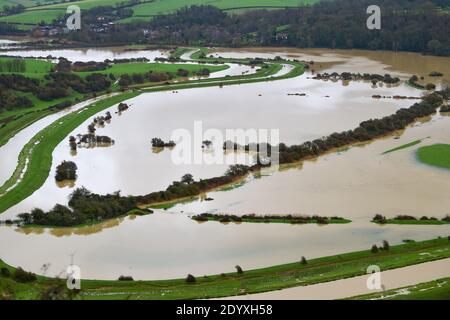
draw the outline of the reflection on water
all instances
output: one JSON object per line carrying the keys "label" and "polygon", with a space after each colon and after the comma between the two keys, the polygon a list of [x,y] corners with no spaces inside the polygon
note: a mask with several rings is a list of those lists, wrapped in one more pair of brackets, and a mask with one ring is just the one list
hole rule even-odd
{"label": "reflection on water", "polygon": [[116,47],[114,48],[93,48],[71,49],[32,50],[17,50],[4,52],[1,54],[7,55],[25,57],[44,57],[51,56],[56,58],[63,57],[73,62],[78,61],[85,62],[92,61],[101,62],[107,59],[111,60],[118,59],[146,58],[152,61],[158,57],[163,57],[167,58],[169,56],[169,52],[165,50],[127,50],[126,48]]}

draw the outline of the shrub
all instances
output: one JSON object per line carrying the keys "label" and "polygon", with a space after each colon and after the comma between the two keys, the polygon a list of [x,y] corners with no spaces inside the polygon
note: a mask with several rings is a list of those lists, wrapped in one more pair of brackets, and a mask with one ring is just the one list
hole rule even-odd
{"label": "shrub", "polygon": [[24,283],[28,282],[32,282],[36,280],[37,279],[35,274],[24,270],[20,267],[18,267],[15,271],[13,275],[13,279],[18,282]]}
{"label": "shrub", "polygon": [[303,255],[301,258],[301,264],[306,265],[307,263],[307,261],[305,257]]}
{"label": "shrub", "polygon": [[390,249],[390,245],[389,245],[388,241],[384,240],[383,241],[383,250],[388,251]]}
{"label": "shrub", "polygon": [[376,247],[378,246],[374,244],[373,246],[372,244],[371,251],[373,253],[378,253],[379,251],[378,247]]}
{"label": "shrub", "polygon": [[77,177],[76,173],[77,169],[77,167],[75,163],[71,161],[64,161],[59,165],[57,166],[56,171],[55,179],[58,181],[69,180],[75,180]]}
{"label": "shrub", "polygon": [[373,221],[381,224],[385,224],[386,222],[386,217],[381,215],[382,214],[376,214],[373,219]]}
{"label": "shrub", "polygon": [[243,274],[244,272],[242,268],[238,265],[235,266],[235,267],[237,271],[238,274]]}
{"label": "shrub", "polygon": [[118,281],[134,281],[133,277],[129,276],[125,276],[121,275],[118,279]]}
{"label": "shrub", "polygon": [[0,275],[3,277],[10,277],[11,275],[11,274],[10,270],[4,267],[3,266],[0,270]]}
{"label": "shrub", "polygon": [[194,283],[196,282],[196,278],[191,274],[188,274],[188,275],[185,281],[188,283]]}

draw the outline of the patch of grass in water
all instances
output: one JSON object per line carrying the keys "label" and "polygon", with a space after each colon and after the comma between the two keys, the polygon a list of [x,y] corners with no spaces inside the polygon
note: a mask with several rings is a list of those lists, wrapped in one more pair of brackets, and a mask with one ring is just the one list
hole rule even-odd
{"label": "patch of grass in water", "polygon": [[419,161],[426,164],[442,168],[450,169],[450,144],[433,144],[435,145],[426,146],[422,147],[417,150],[417,156]]}

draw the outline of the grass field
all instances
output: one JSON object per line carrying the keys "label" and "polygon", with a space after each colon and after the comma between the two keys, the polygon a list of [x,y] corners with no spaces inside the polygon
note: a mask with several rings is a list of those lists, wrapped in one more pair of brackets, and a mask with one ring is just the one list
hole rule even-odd
{"label": "grass field", "polygon": [[434,144],[434,145],[422,147],[417,150],[417,156],[419,161],[426,164],[442,168],[450,169],[450,144]]}
{"label": "grass field", "polygon": [[[23,75],[27,77],[38,78],[43,78],[52,68],[54,64],[50,62],[45,60],[33,59],[23,59],[25,62],[25,72],[0,72],[0,74],[5,74],[18,73]],[[15,59],[15,58],[4,57],[0,57],[0,66]]]}
{"label": "grass field", "polygon": [[[183,279],[151,281],[119,281],[81,280],[81,299],[197,299],[230,296],[269,291],[298,286],[302,286],[331,281],[365,274],[369,265],[378,265],[382,271],[450,257],[450,242],[446,239],[435,239],[426,241],[414,242],[393,246],[389,250],[374,254],[367,250],[308,260],[306,264],[300,263],[300,255],[298,262],[251,270],[244,270],[243,274],[238,274],[232,270],[227,274],[205,276],[196,274],[196,283],[188,283]],[[38,295],[39,291],[44,290],[57,280],[39,276],[34,283],[18,283],[9,278],[0,277],[0,288],[8,286],[15,292],[17,299],[33,299]],[[13,273],[14,269],[0,260],[0,267],[7,268]],[[190,273],[187,267],[186,274]]]}
{"label": "grass field", "polygon": [[401,288],[386,291],[382,293],[378,293],[366,295],[358,296],[350,298],[352,300],[450,300],[450,278],[444,278],[428,282]]}

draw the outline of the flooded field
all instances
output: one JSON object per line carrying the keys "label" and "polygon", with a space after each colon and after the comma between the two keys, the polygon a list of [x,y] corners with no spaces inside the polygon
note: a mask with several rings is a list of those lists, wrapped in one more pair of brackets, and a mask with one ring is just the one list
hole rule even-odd
{"label": "flooded field", "polygon": [[[196,201],[177,205],[167,210],[157,210],[153,215],[112,220],[96,226],[56,229],[0,227],[0,257],[10,264],[20,266],[37,273],[43,273],[42,266],[49,262],[48,275],[59,275],[72,260],[81,267],[83,278],[115,279],[121,275],[130,275],[137,279],[153,279],[184,276],[188,273],[199,275],[232,271],[236,263],[247,269],[298,260],[302,255],[310,258],[369,248],[373,244],[385,239],[394,244],[406,239],[423,240],[449,234],[450,226],[417,226],[397,225],[379,226],[369,221],[376,212],[389,216],[400,214],[423,215],[442,217],[449,213],[450,171],[437,169],[418,163],[414,154],[417,147],[438,143],[450,143],[450,116],[438,114],[418,122],[400,134],[323,156],[263,177],[250,177],[246,183],[238,188],[207,193],[214,201]],[[70,152],[68,141],[63,142],[54,150],[52,171],[45,184],[30,197],[1,215],[4,219],[36,207],[50,209],[56,202],[65,203],[74,188],[84,186],[94,192],[105,193],[121,190],[122,194],[142,194],[163,189],[186,173],[191,173],[197,179],[222,175],[229,164],[208,164],[175,165],[170,156],[179,149],[152,150],[150,140],[156,136],[169,141],[173,130],[183,128],[193,133],[194,121],[202,120],[203,129],[279,129],[281,143],[298,144],[336,132],[356,128],[361,121],[390,115],[400,108],[412,105],[416,100],[373,99],[372,95],[392,96],[397,95],[419,97],[425,92],[409,87],[403,82],[396,86],[374,86],[366,82],[337,82],[313,80],[310,71],[301,76],[285,80],[232,86],[180,90],[176,92],[145,93],[126,102],[132,107],[120,115],[115,113],[117,106],[110,108],[113,118],[105,127],[97,129],[97,134],[109,136],[115,140],[114,146],[100,148],[78,148],[76,154]],[[274,57],[278,55],[305,60],[314,60],[316,71],[387,73],[406,79],[414,74],[426,76],[432,71],[444,72],[444,78],[429,79],[439,84],[449,79],[449,58],[423,57],[418,54],[375,52],[317,50],[283,50],[258,52],[255,48],[244,51],[220,51],[220,56],[241,57]],[[304,225],[196,223],[188,215],[200,212],[298,214],[340,215],[354,221],[346,225]],[[74,186],[61,188],[54,181],[55,167],[63,160],[73,160],[79,168],[78,178]],[[383,155],[384,151],[419,139],[423,140],[418,145]],[[91,118],[71,134],[86,133]],[[223,152],[220,145],[214,145],[204,157]],[[0,177],[7,176],[6,170],[0,168]],[[422,61],[415,66],[406,59]],[[304,96],[289,95],[301,92]]]}
{"label": "flooded field", "polygon": [[169,56],[169,52],[164,50],[133,50],[120,48],[114,47],[116,48],[84,48],[80,49],[36,50],[31,49],[23,50],[6,51],[2,52],[3,55],[7,55],[23,57],[44,57],[51,56],[56,58],[63,57],[71,61],[78,61],[85,62],[92,61],[101,62],[107,59],[112,60],[117,59],[146,58],[153,61],[155,58],[160,57],[166,58]]}

